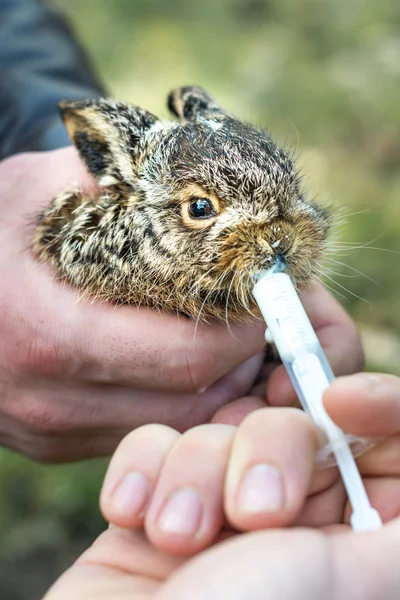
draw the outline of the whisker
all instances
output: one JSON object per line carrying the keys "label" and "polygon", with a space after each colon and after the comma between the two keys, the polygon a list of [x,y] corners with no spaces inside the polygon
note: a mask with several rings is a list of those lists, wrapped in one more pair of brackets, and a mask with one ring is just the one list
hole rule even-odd
{"label": "whisker", "polygon": [[350,246],[352,248],[357,248],[371,247],[370,244],[372,244],[380,238],[386,233],[386,230],[382,232],[377,236],[371,240],[367,242],[363,242],[353,241],[355,242],[340,241],[330,240],[329,245],[338,247],[347,248]]}
{"label": "whisker", "polygon": [[250,314],[254,319],[254,314],[251,310],[248,303],[248,293],[247,295],[248,288],[245,283],[243,276],[242,276],[239,281],[240,297],[242,306],[248,314]]}
{"label": "whisker", "polygon": [[200,322],[201,314],[206,303],[208,299],[211,294],[216,288],[225,275],[223,272],[222,275],[216,280],[211,288],[207,294],[204,300],[201,305],[200,310],[196,319],[195,329],[194,332],[193,336],[193,340],[194,342],[197,333],[198,327]]}
{"label": "whisker", "polygon": [[320,277],[317,276],[319,275],[314,274],[313,278],[317,285],[323,289],[328,288],[332,293],[341,297],[346,302],[348,302],[348,298],[344,295],[339,292],[331,286],[326,282],[323,282]]}
{"label": "whisker", "polygon": [[323,273],[328,272],[339,277],[348,278],[354,279],[358,276],[355,274],[345,274],[334,270],[324,265],[322,269]]}
{"label": "whisker", "polygon": [[366,274],[352,266],[332,258],[328,259],[328,260],[345,267],[364,277],[372,283],[383,289],[381,285],[376,281],[370,277]]}
{"label": "whisker", "polygon": [[231,328],[229,324],[229,316],[228,311],[229,303],[229,299],[233,283],[237,273],[235,272],[232,278],[232,280],[229,286],[226,299],[225,308],[225,320],[228,330],[231,335],[233,335]]}
{"label": "whisker", "polygon": [[297,137],[297,146],[296,150],[297,152],[300,145],[300,137],[299,132],[296,126],[292,120],[290,118],[289,121],[293,128]]}
{"label": "whisker", "polygon": [[362,301],[369,305],[370,309],[371,308],[371,304],[365,299],[359,296],[335,280],[325,273],[322,273],[323,276],[327,278],[333,283],[338,286],[346,292],[357,298]]}
{"label": "whisker", "polygon": [[[368,213],[366,212],[370,212],[374,209],[369,208],[365,208],[367,209],[364,209],[350,213],[346,213],[344,210],[343,214],[345,219],[361,214]],[[378,212],[377,209],[376,212]]]}
{"label": "whisker", "polygon": [[195,280],[191,287],[189,289],[188,293],[189,295],[192,291],[193,289],[193,295],[197,292],[195,288],[199,286],[200,282],[206,277],[211,274],[214,268],[214,266],[213,266],[209,268],[199,279]]}
{"label": "whisker", "polygon": [[385,252],[393,254],[400,254],[400,250],[396,250],[385,248],[369,246],[364,246],[366,247],[362,247],[362,249],[369,249],[378,251]]}

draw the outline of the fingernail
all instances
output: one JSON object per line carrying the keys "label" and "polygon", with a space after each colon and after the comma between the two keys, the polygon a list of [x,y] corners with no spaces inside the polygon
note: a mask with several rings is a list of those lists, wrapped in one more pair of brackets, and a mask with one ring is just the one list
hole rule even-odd
{"label": "fingernail", "polygon": [[278,469],[272,466],[265,464],[261,464],[253,467],[246,473],[242,481],[239,491],[237,503],[239,510],[248,513],[258,513],[278,511],[283,508],[284,502],[284,495],[282,477]]}
{"label": "fingernail", "polygon": [[177,490],[172,494],[163,509],[158,520],[158,525],[161,530],[167,533],[173,533],[187,535],[194,535],[200,526],[203,510],[203,503],[199,493],[195,489],[187,487]]}
{"label": "fingernail", "polygon": [[149,495],[150,486],[146,477],[141,472],[130,472],[121,481],[116,488],[112,496],[112,505],[115,511],[122,515],[130,516],[139,513],[143,510]]}

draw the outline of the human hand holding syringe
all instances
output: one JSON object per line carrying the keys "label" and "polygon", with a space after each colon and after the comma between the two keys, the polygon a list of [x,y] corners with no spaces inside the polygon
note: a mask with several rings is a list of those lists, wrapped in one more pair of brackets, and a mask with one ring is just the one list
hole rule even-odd
{"label": "human hand holding syringe", "polygon": [[[268,598],[321,600],[332,592],[338,599],[387,600],[400,598],[399,558],[400,545],[400,378],[382,374],[359,373],[335,379],[324,395],[324,403],[331,416],[347,430],[364,435],[388,438],[360,458],[359,467],[370,496],[387,524],[383,528],[360,535],[348,531],[346,506],[341,486],[335,469],[312,471],[315,449],[315,432],[306,414],[292,408],[262,408],[249,414],[235,427],[220,421],[197,427],[181,435],[167,426],[149,425],[135,429],[123,440],[110,463],[101,498],[102,515],[112,524],[46,595],[46,600],[60,600],[71,597],[88,600],[101,595],[104,600],[122,599],[125,589],[132,600],[142,598],[145,584],[150,591],[149,598],[169,598],[220,597],[232,600],[257,597]],[[176,510],[167,530],[159,519],[174,494],[189,491],[192,503],[197,490],[202,503],[201,514],[197,516],[187,501]],[[141,505],[133,482],[142,474],[151,482],[145,504]],[[128,483],[121,498],[123,481]],[[282,493],[276,493],[280,481]]]}

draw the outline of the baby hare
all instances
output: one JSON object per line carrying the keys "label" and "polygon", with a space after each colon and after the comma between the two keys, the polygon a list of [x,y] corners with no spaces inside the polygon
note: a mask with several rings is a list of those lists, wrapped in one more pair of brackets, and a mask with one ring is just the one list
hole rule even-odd
{"label": "baby hare", "polygon": [[291,158],[273,142],[269,134],[237,119],[218,106],[206,91],[198,87],[182,87],[170,93],[168,103],[170,111],[178,117],[178,121],[162,121],[147,111],[129,104],[112,100],[61,102],[60,109],[70,136],[90,172],[98,182],[99,190],[94,197],[75,190],[59,195],[38,219],[33,242],[33,251],[40,260],[49,262],[61,279],[99,299],[174,311],[202,320],[225,319],[244,321],[258,313],[251,293],[257,274],[277,263],[301,286],[314,274],[325,247],[330,221],[327,212],[306,199],[300,188],[298,172]]}

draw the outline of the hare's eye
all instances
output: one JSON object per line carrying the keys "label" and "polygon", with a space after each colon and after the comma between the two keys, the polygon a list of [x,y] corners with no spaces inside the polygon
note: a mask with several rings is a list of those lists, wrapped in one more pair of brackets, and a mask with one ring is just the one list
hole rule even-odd
{"label": "hare's eye", "polygon": [[216,211],[215,211],[212,203],[209,199],[205,198],[193,198],[189,203],[188,208],[189,216],[193,219],[207,219],[216,215]]}

